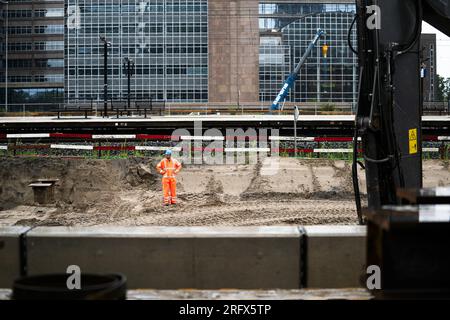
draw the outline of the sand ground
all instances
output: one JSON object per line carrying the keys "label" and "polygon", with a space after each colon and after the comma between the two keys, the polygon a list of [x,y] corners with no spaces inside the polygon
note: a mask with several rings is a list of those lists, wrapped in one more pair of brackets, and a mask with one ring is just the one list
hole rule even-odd
{"label": "sand ground", "polygon": [[[149,225],[172,226],[231,226],[272,225],[357,224],[351,177],[351,164],[345,161],[319,160],[304,160],[281,158],[277,171],[268,170],[271,166],[266,163],[247,165],[186,165],[178,177],[179,204],[175,207],[163,207],[160,177],[153,169],[158,159],[147,159],[92,160],[45,158],[1,158],[0,163],[0,226],[16,225],[47,226],[144,226]],[[28,184],[35,178],[56,178],[60,180],[55,196],[57,203],[44,207],[33,203],[33,193]],[[424,162],[424,183],[426,187],[450,185],[450,170],[448,162],[432,160]],[[364,172],[360,172],[360,182],[363,193],[365,189]]]}

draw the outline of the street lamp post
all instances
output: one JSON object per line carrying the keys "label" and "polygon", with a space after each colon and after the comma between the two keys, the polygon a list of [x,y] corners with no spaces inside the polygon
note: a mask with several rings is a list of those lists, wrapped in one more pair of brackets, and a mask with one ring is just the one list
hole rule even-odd
{"label": "street lamp post", "polygon": [[135,65],[133,60],[127,57],[125,58],[124,59],[124,67],[126,68],[127,72],[127,109],[130,109],[131,107],[131,77],[134,73]]}
{"label": "street lamp post", "polygon": [[6,12],[5,33],[5,113],[9,112],[8,111],[8,55],[9,51],[8,47],[9,33],[9,2],[1,0],[0,1],[0,3],[6,4]]}
{"label": "street lamp post", "polygon": [[111,43],[106,40],[105,36],[100,36],[100,40],[104,43],[104,115],[102,116],[107,117],[107,112],[108,90],[108,47],[110,47]]}
{"label": "street lamp post", "polygon": [[300,113],[299,110],[298,106],[295,106],[294,113],[294,154],[296,159],[297,157],[297,122],[299,118]]}

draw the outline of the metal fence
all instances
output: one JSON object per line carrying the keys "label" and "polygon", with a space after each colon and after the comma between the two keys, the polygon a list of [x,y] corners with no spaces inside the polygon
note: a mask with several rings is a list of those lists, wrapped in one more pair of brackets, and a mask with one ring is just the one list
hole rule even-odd
{"label": "metal fence", "polygon": [[423,107],[423,114],[426,115],[450,115],[450,101],[433,101],[431,102],[424,102]]}
{"label": "metal fence", "polygon": [[[126,115],[131,115],[135,113],[134,111],[145,108],[152,113],[160,115],[185,115],[196,114],[200,115],[217,114],[231,115],[250,114],[268,114],[270,106],[265,103],[248,103],[244,104],[222,103],[206,103],[202,104],[192,103],[168,103],[164,101],[148,100],[132,100],[130,106],[131,112]],[[0,116],[33,116],[55,114],[58,110],[67,109],[75,109],[80,106],[84,108],[88,108],[90,113],[95,116],[101,116],[104,110],[104,101],[81,101],[78,103],[34,103],[8,104],[7,111],[5,105],[0,105]],[[319,102],[313,102],[311,103],[286,103],[283,110],[279,114],[292,114],[295,104],[299,107],[301,114],[306,115],[322,115],[345,114],[350,115],[355,114],[356,106],[353,104],[346,104]],[[423,107],[423,115],[450,115],[450,102],[424,102]],[[107,111],[112,116],[116,114],[117,108],[125,112],[128,108],[127,100],[114,100],[107,103]]]}
{"label": "metal fence", "polygon": [[[91,114],[95,116],[100,116],[104,111],[104,101],[81,101],[77,103],[36,103],[8,104],[8,106],[0,105],[0,115],[5,116],[26,116],[55,114],[59,111],[71,111],[76,113],[78,108],[85,110],[88,109]],[[165,101],[153,101],[135,100],[131,102],[130,110],[134,111],[145,108],[150,114],[154,111],[159,115],[164,115],[165,109]],[[107,101],[107,112],[114,116],[118,109],[125,111],[128,109],[127,101],[121,100]]]}
{"label": "metal fence", "polygon": [[56,110],[64,105],[63,103],[24,103],[20,104],[8,104],[7,109],[5,105],[0,105],[0,112],[3,113],[35,113],[52,112]]}

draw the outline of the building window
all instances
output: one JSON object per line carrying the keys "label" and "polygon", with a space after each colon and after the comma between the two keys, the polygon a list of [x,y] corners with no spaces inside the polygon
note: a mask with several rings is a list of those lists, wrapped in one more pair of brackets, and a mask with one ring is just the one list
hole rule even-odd
{"label": "building window", "polygon": [[36,61],[35,59],[36,66],[42,68],[63,68],[64,66],[64,59],[37,59]]}
{"label": "building window", "polygon": [[60,17],[64,17],[64,9],[62,8],[49,8],[47,9],[36,9],[34,12],[34,16],[38,18],[42,17],[43,18]]}
{"label": "building window", "polygon": [[[8,99],[11,103],[12,100],[15,104],[26,103],[59,103],[63,101],[63,88],[10,88],[8,91]],[[5,98],[5,94],[4,90],[0,90],[0,101],[4,102]],[[19,81],[22,82],[32,82],[30,81]],[[32,80],[31,78],[27,80]]]}
{"label": "building window", "polygon": [[64,49],[64,41],[46,41],[42,42],[35,42],[34,45],[34,50],[39,51],[63,51]]}
{"label": "building window", "polygon": [[42,25],[38,26],[35,26],[34,29],[34,33],[37,34],[64,34],[64,26],[62,25]]}
{"label": "building window", "polygon": [[208,11],[207,0],[175,0],[143,1],[138,4],[133,1],[117,1],[99,4],[92,1],[71,0],[67,4],[67,12],[79,12],[78,23],[68,26],[65,35],[66,60],[65,65],[66,80],[65,85],[65,101],[86,100],[103,100],[103,46],[99,39],[99,35],[104,35],[112,45],[109,49],[109,94],[112,99],[118,100],[127,98],[127,72],[123,65],[124,58],[134,59],[135,65],[135,73],[131,79],[132,99],[138,100],[163,99],[175,102],[206,102],[208,98]]}

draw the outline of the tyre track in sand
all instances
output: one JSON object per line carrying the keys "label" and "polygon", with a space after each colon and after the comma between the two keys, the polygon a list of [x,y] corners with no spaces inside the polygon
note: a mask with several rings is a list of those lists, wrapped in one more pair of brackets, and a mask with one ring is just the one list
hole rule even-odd
{"label": "tyre track in sand", "polygon": [[353,224],[357,222],[356,213],[353,202],[349,201],[331,201],[327,200],[318,202],[314,200],[291,200],[272,202],[262,202],[258,200],[252,201],[237,201],[217,206],[200,205],[194,208],[185,206],[182,204],[175,208],[153,208],[131,218],[113,222],[114,225],[127,225],[144,226],[148,225],[177,226],[237,226],[303,224]]}

